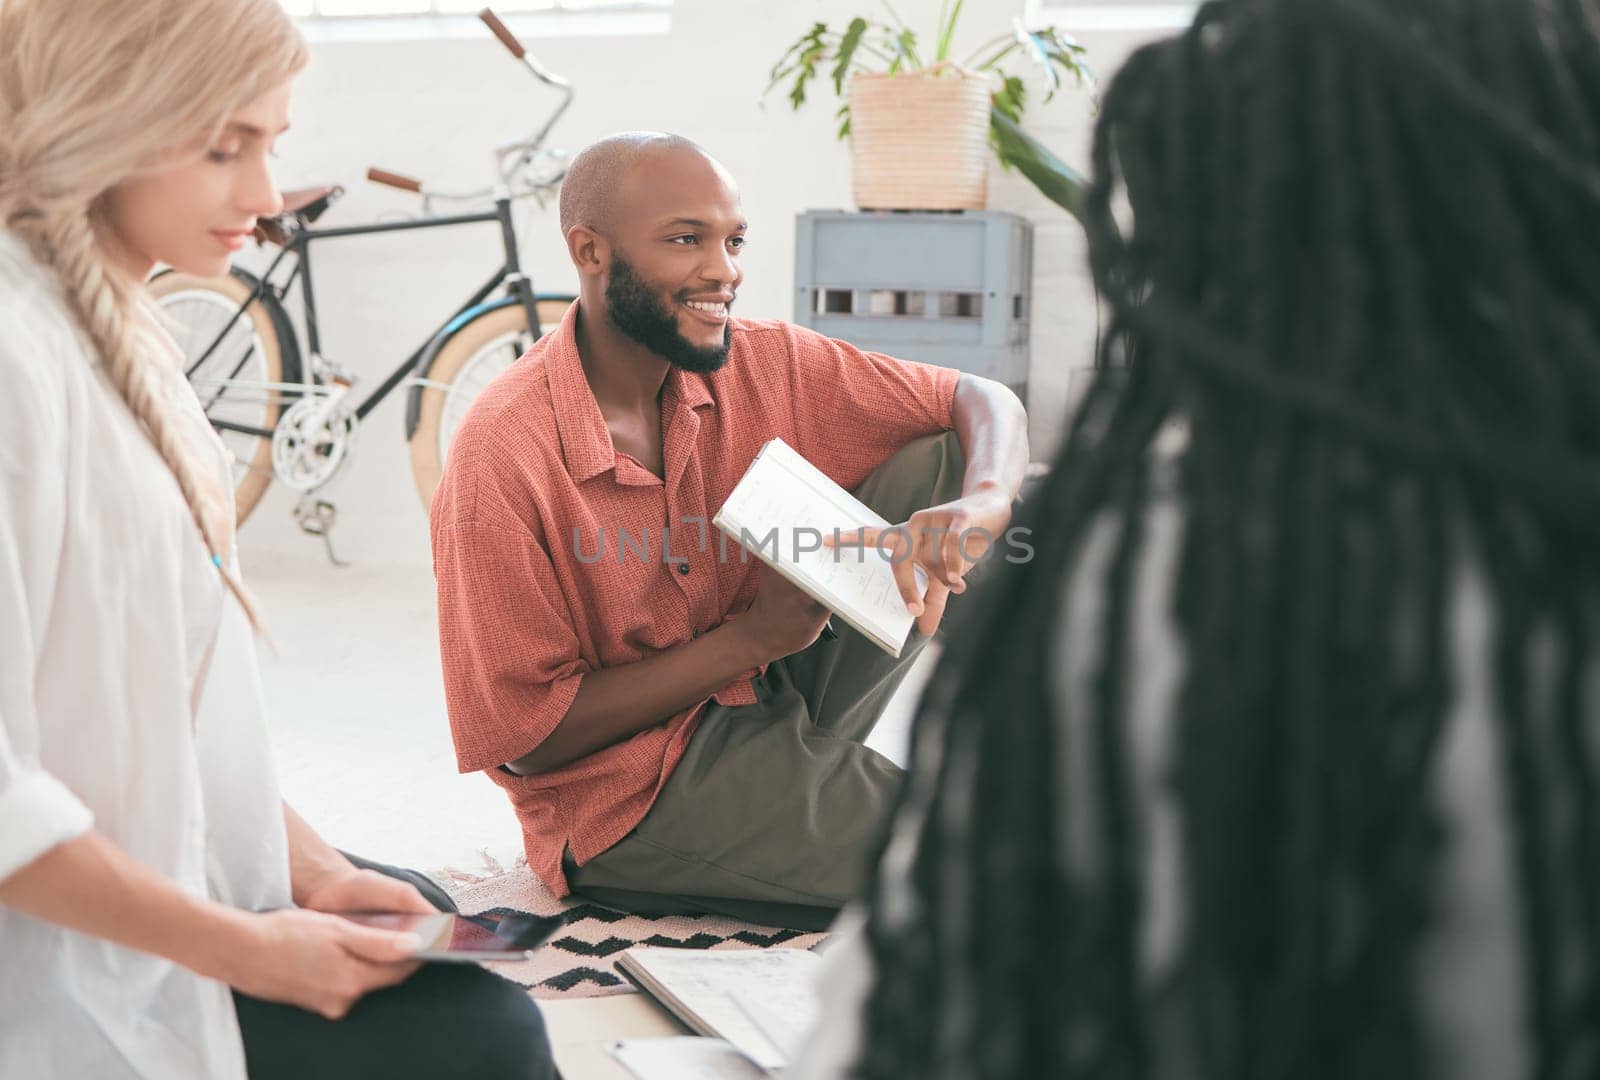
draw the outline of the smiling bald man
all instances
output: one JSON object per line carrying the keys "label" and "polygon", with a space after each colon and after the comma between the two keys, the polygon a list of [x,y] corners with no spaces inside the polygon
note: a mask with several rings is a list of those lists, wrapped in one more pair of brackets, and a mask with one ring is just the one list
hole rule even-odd
{"label": "smiling bald man", "polygon": [[[990,540],[1003,536],[1028,460],[1025,411],[1009,389],[973,375],[867,352],[784,322],[733,318],[748,226],[732,176],[703,149],[676,135],[630,132],[597,142],[575,158],[561,195],[561,227],[580,280],[580,297],[555,329],[481,395],[458,431],[431,511],[442,663],[459,769],[485,772],[510,795],[530,864],[552,890],[643,913],[718,912],[772,925],[820,929],[859,888],[903,774],[862,742]],[[897,660],[848,627],[822,636],[828,612],[708,525],[763,444],[778,436],[886,519],[906,528],[886,545],[918,628]],[[918,600],[911,567],[928,572],[928,592]]]}

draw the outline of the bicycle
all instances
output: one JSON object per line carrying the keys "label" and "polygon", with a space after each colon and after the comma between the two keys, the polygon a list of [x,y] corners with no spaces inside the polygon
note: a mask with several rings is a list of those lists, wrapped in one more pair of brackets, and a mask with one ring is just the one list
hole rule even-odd
{"label": "bicycle", "polygon": [[[204,278],[169,270],[151,280],[150,292],[176,325],[187,374],[211,422],[233,454],[238,522],[246,520],[273,479],[303,493],[293,513],[302,531],[323,537],[329,559],[340,566],[330,538],[337,510],[314,495],[348,461],[360,423],[402,382],[409,388],[404,429],[419,495],[427,512],[457,427],[475,396],[563,315],[573,295],[537,292],[521,269],[511,208],[515,201],[531,197],[543,206],[566,174],[566,153],[543,146],[550,131],[572,102],[573,86],[541,65],[487,7],[479,16],[516,59],[541,82],[562,92],[560,103],[532,136],[495,148],[497,184],[460,195],[431,190],[418,180],[382,169],[368,169],[367,179],[422,195],[422,216],[411,220],[329,228],[312,227],[344,190],[335,184],[284,193],[284,211],[257,224],[257,242],[282,249],[260,276],[236,267],[226,277]],[[497,222],[504,252],[502,266],[359,404],[349,397],[356,377],[322,354],[310,252],[312,241]],[[476,202],[491,196],[494,209],[434,217],[433,202]],[[283,301],[299,281],[305,331],[304,349]],[[290,255],[295,257],[285,277],[273,279]],[[505,296],[489,298],[504,286]]]}

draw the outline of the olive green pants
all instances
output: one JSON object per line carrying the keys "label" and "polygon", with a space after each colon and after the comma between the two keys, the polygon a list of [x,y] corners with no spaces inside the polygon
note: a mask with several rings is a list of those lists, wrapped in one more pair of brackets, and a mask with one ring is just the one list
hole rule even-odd
{"label": "olive green pants", "polygon": [[[823,929],[865,883],[869,861],[896,799],[904,771],[863,743],[928,639],[913,630],[899,659],[891,656],[838,619],[836,640],[820,639],[799,653],[771,663],[755,685],[758,702],[742,706],[708,705],[677,767],[644,820],[616,845],[580,867],[568,862],[566,871],[572,892],[605,905],[646,914],[709,912],[795,929]],[[913,441],[886,461],[853,494],[890,523],[903,522],[916,511],[960,496],[965,461],[954,431]]]}

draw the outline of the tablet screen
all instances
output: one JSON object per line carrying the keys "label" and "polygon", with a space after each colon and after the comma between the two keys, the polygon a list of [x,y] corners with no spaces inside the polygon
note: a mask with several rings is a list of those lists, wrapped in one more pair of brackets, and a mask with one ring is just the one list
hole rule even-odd
{"label": "tablet screen", "polygon": [[367,926],[416,933],[424,941],[418,959],[494,959],[497,954],[505,958],[521,959],[524,953],[547,941],[565,922],[558,916],[544,917],[517,913],[464,916],[447,913],[428,914],[376,913],[343,913],[344,918]]}

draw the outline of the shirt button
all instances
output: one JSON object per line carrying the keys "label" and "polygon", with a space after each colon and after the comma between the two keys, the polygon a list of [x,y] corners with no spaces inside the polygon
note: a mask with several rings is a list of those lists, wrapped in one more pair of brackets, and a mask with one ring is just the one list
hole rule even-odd
{"label": "shirt button", "polygon": [[686,575],[690,573],[690,564],[686,561],[678,563],[678,572],[682,575]]}

